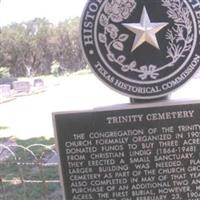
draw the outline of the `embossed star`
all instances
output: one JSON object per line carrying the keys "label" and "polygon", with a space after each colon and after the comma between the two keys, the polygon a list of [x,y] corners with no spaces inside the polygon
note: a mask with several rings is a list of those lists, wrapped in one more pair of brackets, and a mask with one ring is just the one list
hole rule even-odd
{"label": "embossed star", "polygon": [[131,51],[133,51],[146,42],[158,49],[160,49],[156,36],[156,34],[169,24],[170,23],[153,23],[151,22],[145,6],[144,5],[143,9],[139,23],[123,23],[122,25],[134,33],[136,34],[132,49]]}

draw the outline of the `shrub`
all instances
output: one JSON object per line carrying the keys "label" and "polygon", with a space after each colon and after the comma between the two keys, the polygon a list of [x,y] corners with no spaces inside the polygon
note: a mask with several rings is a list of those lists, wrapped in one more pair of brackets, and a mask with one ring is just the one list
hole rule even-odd
{"label": "shrub", "polygon": [[10,77],[9,69],[6,67],[0,67],[0,78],[6,78]]}
{"label": "shrub", "polygon": [[60,75],[60,65],[56,63],[52,65],[51,68],[51,74],[52,74],[57,77],[58,76]]}

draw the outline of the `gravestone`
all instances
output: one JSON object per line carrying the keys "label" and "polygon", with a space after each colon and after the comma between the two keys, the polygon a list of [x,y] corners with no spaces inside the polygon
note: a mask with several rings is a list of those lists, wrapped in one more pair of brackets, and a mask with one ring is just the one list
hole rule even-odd
{"label": "gravestone", "polygon": [[31,85],[29,81],[16,81],[14,82],[13,83],[13,88],[15,92],[20,93],[29,93],[31,90]]}
{"label": "gravestone", "polygon": [[4,84],[0,85],[0,103],[1,103],[7,100],[11,97],[11,86],[7,84]]}
{"label": "gravestone", "polygon": [[181,101],[173,102],[169,100],[169,95],[189,80],[197,70],[200,64],[199,35],[200,19],[199,15],[200,5],[199,1],[179,0],[88,0],[82,17],[81,30],[82,47],[88,62],[97,77],[103,81],[106,85],[131,99],[130,104],[118,106],[114,105],[103,109],[76,112],[70,111],[53,114],[55,133],[60,159],[61,174],[65,200],[170,200],[200,200],[200,161],[199,156],[200,142],[199,138],[200,128],[200,101]]}
{"label": "gravestone", "polygon": [[0,85],[10,85],[11,87],[12,90],[13,88],[12,87],[12,83],[15,81],[17,81],[17,78],[0,78]]}
{"label": "gravestone", "polygon": [[35,79],[34,80],[34,84],[33,82],[34,87],[41,88],[43,88],[45,85],[43,80],[39,78]]}
{"label": "gravestone", "polygon": [[0,95],[2,98],[6,98],[10,96],[11,94],[11,86],[7,84],[2,84],[4,85],[0,85]]}

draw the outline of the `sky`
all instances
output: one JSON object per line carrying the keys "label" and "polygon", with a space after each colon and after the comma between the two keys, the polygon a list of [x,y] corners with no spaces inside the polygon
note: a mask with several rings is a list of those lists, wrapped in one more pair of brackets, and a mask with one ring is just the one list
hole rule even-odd
{"label": "sky", "polygon": [[83,10],[86,3],[86,0],[0,0],[0,26],[3,26],[14,22],[18,22],[18,23],[36,18],[37,17],[43,18],[44,17],[48,19],[51,22],[55,24],[68,18],[77,16],[81,16]]}

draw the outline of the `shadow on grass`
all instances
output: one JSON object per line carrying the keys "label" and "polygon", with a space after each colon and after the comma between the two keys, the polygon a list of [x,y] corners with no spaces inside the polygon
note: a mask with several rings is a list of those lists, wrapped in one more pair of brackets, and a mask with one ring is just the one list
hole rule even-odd
{"label": "shadow on grass", "polygon": [[0,126],[0,130],[5,130],[10,128],[5,126]]}
{"label": "shadow on grass", "polygon": [[[55,139],[53,138],[37,137],[39,138],[32,138],[24,140],[13,137],[0,137],[0,141],[1,143],[7,141],[12,141],[17,144],[26,147],[30,145],[36,144],[51,145],[55,144]],[[6,127],[0,126],[0,130],[5,130],[10,128],[8,127]]]}

